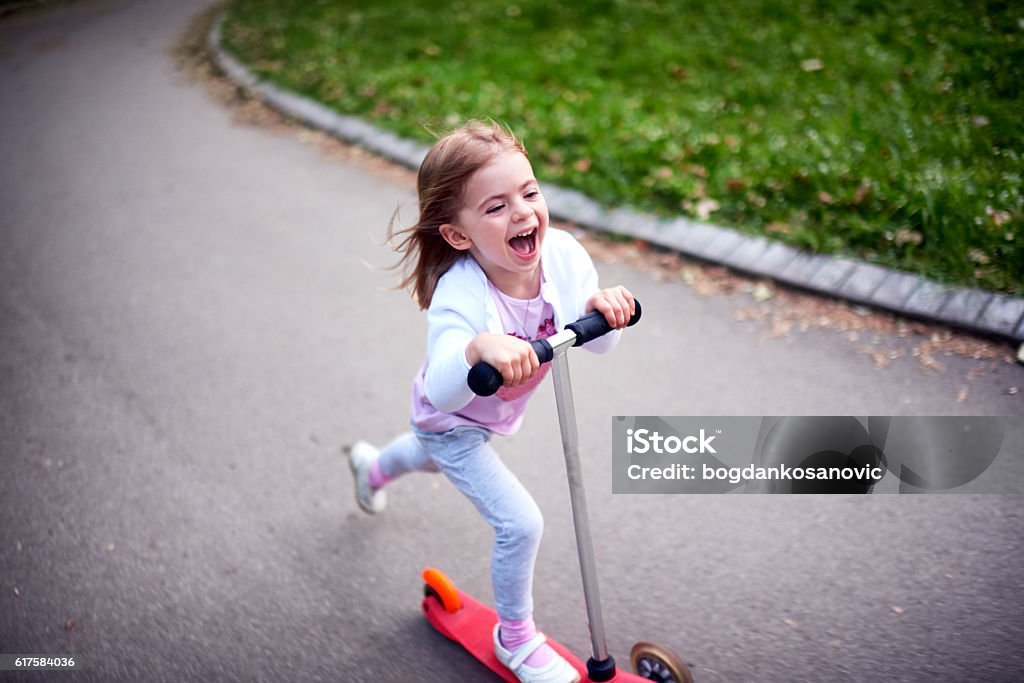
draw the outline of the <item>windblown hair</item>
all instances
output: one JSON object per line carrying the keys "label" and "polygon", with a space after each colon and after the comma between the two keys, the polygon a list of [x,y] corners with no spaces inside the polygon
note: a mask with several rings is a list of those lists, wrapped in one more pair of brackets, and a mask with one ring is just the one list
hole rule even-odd
{"label": "windblown hair", "polygon": [[394,216],[387,230],[387,242],[402,256],[394,268],[403,270],[398,288],[409,290],[421,309],[428,309],[440,277],[464,254],[449,245],[440,232],[441,225],[456,222],[458,213],[463,206],[465,188],[471,176],[501,153],[514,150],[528,156],[524,146],[509,129],[492,121],[484,122],[474,120],[466,123],[438,140],[428,152],[419,169],[417,183],[419,207],[419,220],[414,226],[394,232]]}

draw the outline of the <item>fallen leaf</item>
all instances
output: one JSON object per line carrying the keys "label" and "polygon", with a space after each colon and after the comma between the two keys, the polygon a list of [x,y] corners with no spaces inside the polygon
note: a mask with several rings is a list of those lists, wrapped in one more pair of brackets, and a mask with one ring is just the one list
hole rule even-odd
{"label": "fallen leaf", "polygon": [[748,321],[746,320],[763,321],[768,314],[768,310],[762,307],[747,307],[736,310],[733,317],[738,321]]}
{"label": "fallen leaf", "polygon": [[695,175],[702,178],[706,178],[708,174],[706,167],[700,165],[694,164],[687,164],[682,167],[683,171],[689,174]]}
{"label": "fallen leaf", "polygon": [[16,586],[13,588],[13,592],[15,596],[16,597],[21,597],[21,593],[20,589]]}
{"label": "fallen leaf", "polygon": [[707,220],[712,212],[716,211],[721,207],[715,199],[705,198],[697,202],[695,209],[698,216],[701,220]]}
{"label": "fallen leaf", "polygon": [[68,618],[64,625],[64,631],[69,632],[77,625],[77,621],[73,618]]}
{"label": "fallen leaf", "polygon": [[891,362],[889,358],[884,353],[871,351],[870,354],[874,363],[876,367],[880,368],[884,368],[889,366]]}
{"label": "fallen leaf", "polygon": [[798,627],[798,623],[792,619],[786,618],[785,620],[784,618],[784,623],[792,629],[797,629]]}
{"label": "fallen leaf", "polygon": [[[1011,216],[1008,212],[1000,210],[996,210],[991,207],[986,207],[986,213],[996,226],[1000,226],[1008,222],[1011,218]],[[1012,242],[1012,237],[1007,239]],[[1008,234],[1012,235],[1012,233]]]}
{"label": "fallen leaf", "polygon": [[867,198],[870,193],[871,188],[870,184],[866,181],[859,185],[855,192],[853,200],[855,205],[859,205]]}
{"label": "fallen leaf", "polygon": [[769,300],[774,296],[774,292],[769,286],[764,283],[758,283],[753,291],[753,296],[756,302],[763,302]]}
{"label": "fallen leaf", "polygon": [[892,239],[896,242],[897,246],[902,246],[905,244],[911,243],[917,245],[923,241],[923,237],[921,233],[905,228],[901,228],[897,230]]}
{"label": "fallen leaf", "polygon": [[775,319],[772,324],[772,328],[770,334],[771,337],[775,338],[787,335],[791,332],[793,325],[793,320]]}
{"label": "fallen leaf", "polygon": [[918,355],[918,360],[919,364],[928,369],[935,370],[936,372],[943,373],[945,372],[946,366],[941,362],[937,360],[928,353],[923,353]]}
{"label": "fallen leaf", "polygon": [[964,385],[960,390],[957,397],[957,403],[963,403],[966,399],[968,395],[969,391],[969,386]]}
{"label": "fallen leaf", "polygon": [[973,380],[988,373],[992,371],[987,365],[983,364],[976,366],[969,371],[967,375],[967,380]]}

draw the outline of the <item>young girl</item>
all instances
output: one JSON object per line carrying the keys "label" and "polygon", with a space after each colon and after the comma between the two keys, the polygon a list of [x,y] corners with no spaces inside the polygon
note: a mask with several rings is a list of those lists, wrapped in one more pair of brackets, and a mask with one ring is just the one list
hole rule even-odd
{"label": "young girl", "polygon": [[[547,644],[533,622],[532,578],[543,527],[543,518],[534,500],[489,444],[492,433],[507,435],[518,430],[529,398],[547,371],[526,340],[550,336],[585,313],[598,309],[616,331],[624,327],[634,312],[633,297],[624,287],[599,290],[596,272],[587,253],[568,233],[549,227],[547,207],[523,145],[507,130],[493,123],[470,122],[436,142],[425,158],[418,173],[419,221],[396,247],[406,271],[400,286],[410,287],[421,308],[428,308],[428,354],[412,386],[411,432],[399,437],[379,451],[362,441],[348,451],[359,506],[370,515],[385,509],[385,484],[408,471],[443,472],[495,530],[491,569],[493,591],[499,622],[493,634],[496,657],[523,682],[566,683],[580,679],[576,671]],[[505,385],[492,397],[476,397],[467,385],[468,370],[481,360],[500,370]],[[585,345],[593,351],[606,352],[617,343],[620,332],[614,331]]]}

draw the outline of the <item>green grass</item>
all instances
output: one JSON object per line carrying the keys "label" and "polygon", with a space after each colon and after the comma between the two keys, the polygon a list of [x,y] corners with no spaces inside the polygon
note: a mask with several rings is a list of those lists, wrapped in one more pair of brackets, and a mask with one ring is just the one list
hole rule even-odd
{"label": "green grass", "polygon": [[607,1],[418,2],[395,0],[375,5],[337,0],[233,0],[224,31],[226,45],[260,75],[422,142],[470,117],[490,117],[508,123],[525,141],[540,178],[578,189],[607,204],[626,204],[662,215],[691,215],[815,251],[853,256],[950,282],[1018,294],[1024,289],[1024,10],[1015,3],[842,0],[701,2]]}

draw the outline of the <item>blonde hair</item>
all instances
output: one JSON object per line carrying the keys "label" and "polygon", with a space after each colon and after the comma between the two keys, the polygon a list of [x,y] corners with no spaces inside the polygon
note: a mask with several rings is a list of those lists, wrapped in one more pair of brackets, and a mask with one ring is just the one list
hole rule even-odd
{"label": "blonde hair", "polygon": [[439,139],[428,152],[419,169],[417,180],[419,219],[416,225],[394,232],[395,216],[388,227],[387,240],[394,250],[403,255],[393,269],[402,269],[402,276],[397,288],[409,290],[421,309],[428,308],[440,277],[465,253],[454,248],[445,240],[440,231],[442,225],[455,222],[463,203],[464,189],[470,177],[502,152],[517,151],[528,157],[524,146],[509,129],[493,121],[487,122],[472,120]]}

